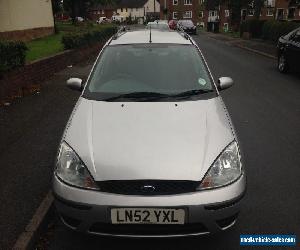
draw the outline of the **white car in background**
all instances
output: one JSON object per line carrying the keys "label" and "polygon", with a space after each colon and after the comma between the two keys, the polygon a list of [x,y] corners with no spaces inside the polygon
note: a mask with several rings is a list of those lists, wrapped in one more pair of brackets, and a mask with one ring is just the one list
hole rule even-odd
{"label": "white car in background", "polygon": [[109,19],[105,17],[98,17],[100,18],[96,21],[98,24],[105,23],[109,22]]}
{"label": "white car in background", "polygon": [[82,17],[76,17],[75,19],[77,20],[75,21],[82,22],[84,21],[84,18]]}

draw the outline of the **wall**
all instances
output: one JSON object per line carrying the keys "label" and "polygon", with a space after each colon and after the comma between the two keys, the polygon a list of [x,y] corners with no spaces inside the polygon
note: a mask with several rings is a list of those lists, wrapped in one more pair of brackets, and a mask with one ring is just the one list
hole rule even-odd
{"label": "wall", "polygon": [[0,0],[0,38],[9,38],[11,33],[13,38],[13,39],[18,38],[18,31],[22,31],[19,36],[22,37],[25,31],[32,32],[32,30],[35,30],[34,38],[39,35],[37,34],[40,29],[42,31],[41,36],[46,35],[54,31],[54,22],[53,18],[51,0]]}
{"label": "wall", "polygon": [[104,44],[98,44],[90,47],[75,50],[71,50],[63,52],[53,56],[30,63],[21,68],[11,71],[3,75],[0,79],[0,105],[7,101],[11,101],[12,99],[26,95],[29,92],[33,85],[39,85],[50,78],[54,73],[61,70],[70,64],[74,64],[80,62],[85,59],[93,55],[97,55]]}

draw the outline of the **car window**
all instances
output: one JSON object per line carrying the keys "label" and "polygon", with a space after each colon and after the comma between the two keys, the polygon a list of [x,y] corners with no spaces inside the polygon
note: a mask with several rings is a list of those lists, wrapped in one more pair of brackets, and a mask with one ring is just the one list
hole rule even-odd
{"label": "car window", "polygon": [[299,43],[300,41],[300,30],[297,30],[299,31],[295,31],[297,32],[293,35],[292,40],[295,42]]}
{"label": "car window", "polygon": [[188,24],[193,24],[191,20],[186,20],[182,21],[182,24],[185,24],[190,25]]}
{"label": "car window", "polygon": [[283,37],[288,40],[294,41],[294,37],[295,39],[296,35],[299,35],[300,29],[296,30],[294,30]]}
{"label": "car window", "polygon": [[198,51],[194,46],[190,45],[148,44],[140,45],[116,45],[107,47],[98,61],[89,80],[85,94],[95,97],[98,99],[107,95],[138,92],[152,92],[166,94],[175,94],[191,90],[214,90],[211,79],[208,73],[205,65]]}

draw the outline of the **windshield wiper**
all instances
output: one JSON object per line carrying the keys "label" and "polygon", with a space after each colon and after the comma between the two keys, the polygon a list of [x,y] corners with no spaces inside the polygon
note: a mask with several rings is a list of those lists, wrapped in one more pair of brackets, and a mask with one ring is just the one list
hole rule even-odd
{"label": "windshield wiper", "polygon": [[133,93],[128,93],[115,96],[105,99],[105,101],[112,101],[120,99],[131,99],[138,100],[142,99],[151,100],[156,99],[169,97],[169,95],[156,92],[131,92]]}
{"label": "windshield wiper", "polygon": [[174,97],[188,97],[197,95],[206,93],[213,92],[213,90],[208,90],[198,89],[195,89],[191,90],[185,91],[171,96]]}

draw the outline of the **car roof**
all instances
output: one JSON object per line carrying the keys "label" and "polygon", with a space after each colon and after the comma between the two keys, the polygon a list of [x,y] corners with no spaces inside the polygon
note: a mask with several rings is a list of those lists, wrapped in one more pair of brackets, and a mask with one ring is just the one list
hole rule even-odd
{"label": "car roof", "polygon": [[[144,29],[143,30],[129,31],[125,32],[125,33],[120,35],[117,39],[113,39],[110,44],[111,45],[138,44],[142,44],[149,43],[150,39],[150,30],[148,29]],[[187,44],[191,45],[192,44],[190,40],[185,38],[185,37],[178,32],[174,31],[163,31],[155,29],[151,31],[151,37],[152,43],[176,44]]]}

